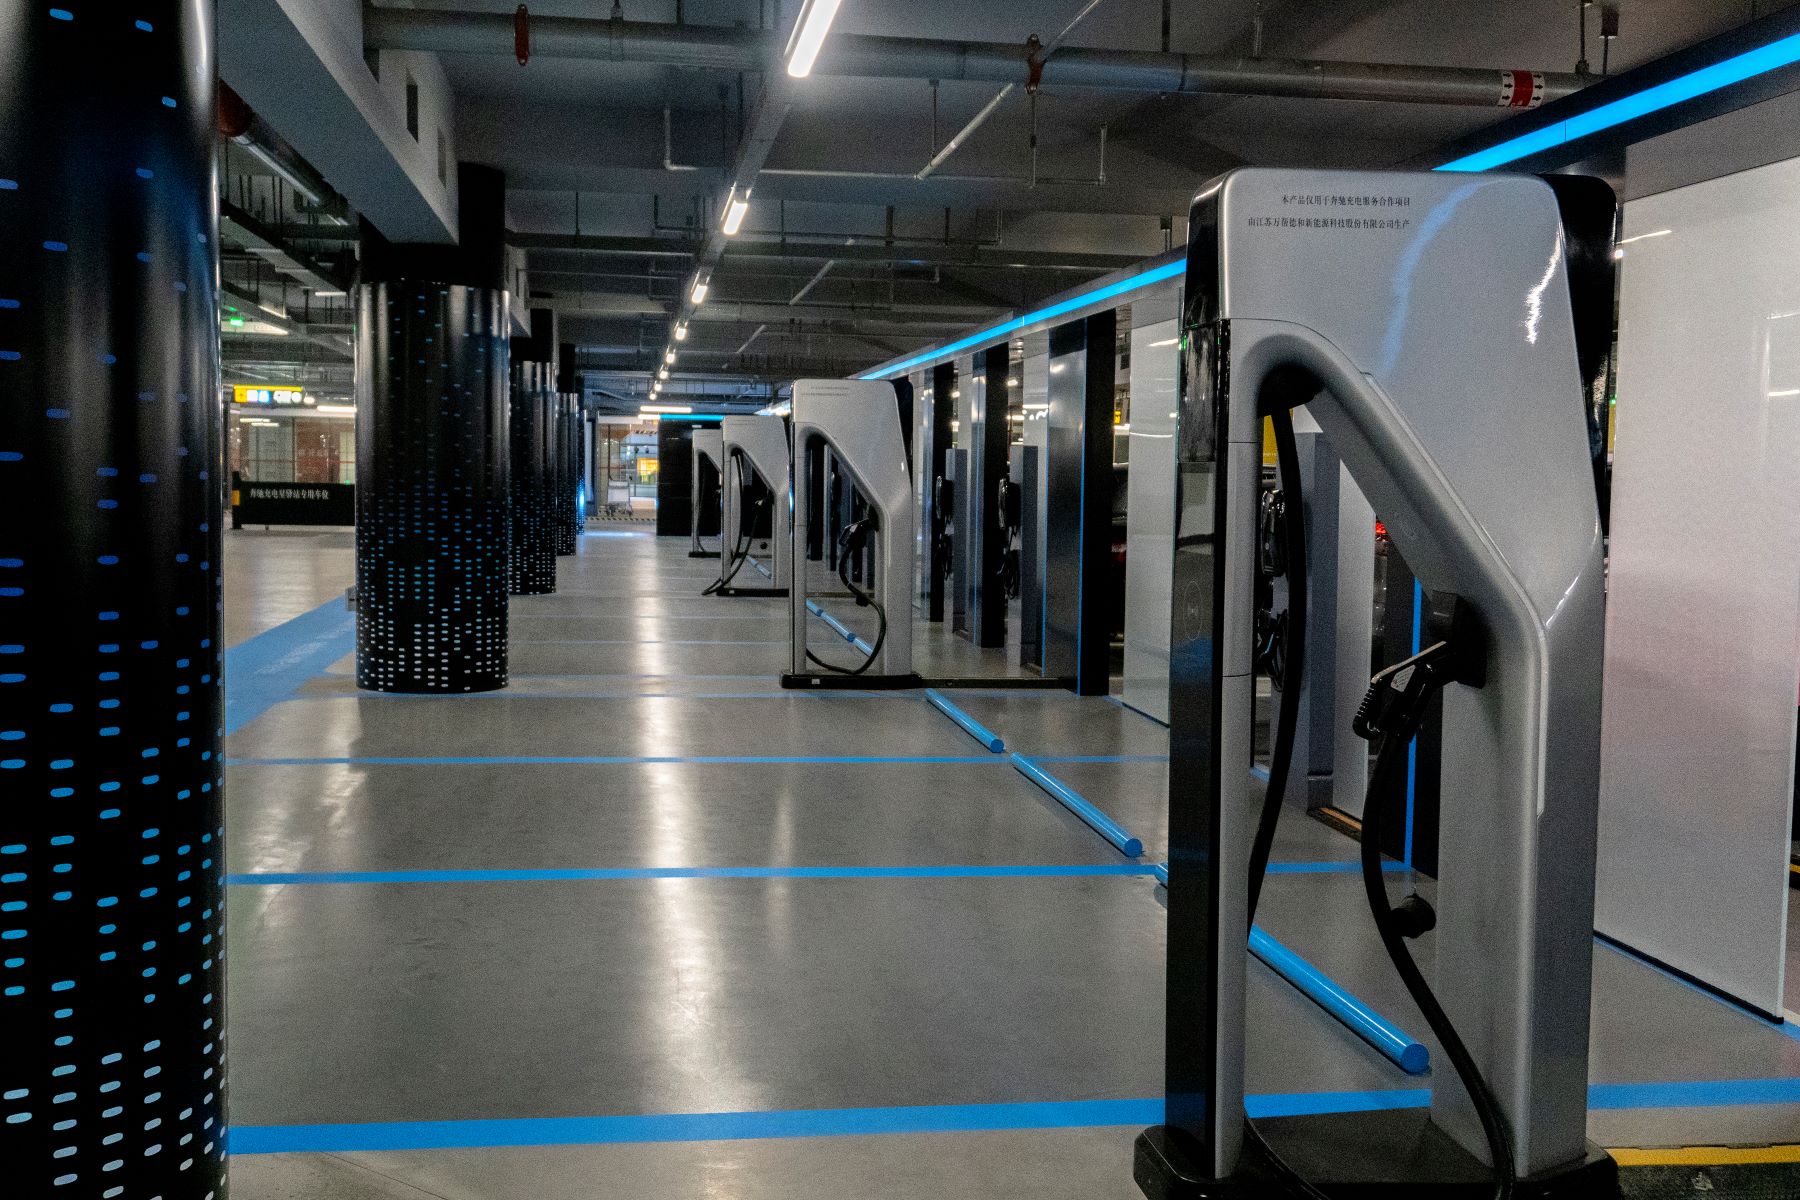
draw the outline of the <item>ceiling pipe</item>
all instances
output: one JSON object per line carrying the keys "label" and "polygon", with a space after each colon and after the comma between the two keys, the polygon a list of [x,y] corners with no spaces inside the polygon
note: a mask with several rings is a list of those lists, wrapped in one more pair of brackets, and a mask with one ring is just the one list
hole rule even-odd
{"label": "ceiling pipe", "polygon": [[837,264],[835,259],[827,259],[819,269],[793,296],[788,302],[789,306],[798,305],[825,277]]}
{"label": "ceiling pipe", "polygon": [[315,168],[305,161],[224,82],[218,83],[216,124],[219,135],[242,148],[295,190],[321,215],[342,221],[348,216],[348,205]]}
{"label": "ceiling pipe", "polygon": [[[1591,81],[1573,73],[1183,54],[1172,52],[1065,47],[1044,67],[1044,80],[1052,85],[1157,94],[1251,95],[1510,108],[1534,107],[1576,92]],[[753,72],[765,71],[781,49],[773,35],[755,30],[569,17],[532,17],[533,58],[576,58]],[[834,33],[815,67],[814,74],[924,80],[1024,83],[1030,78],[1029,52],[1024,44],[902,38]],[[368,48],[487,55],[513,54],[513,17],[508,13],[365,7],[364,37]]]}
{"label": "ceiling pipe", "polygon": [[733,354],[740,357],[745,354],[758,338],[767,331],[767,323],[759,325],[737,349]]}
{"label": "ceiling pipe", "polygon": [[[1035,35],[1027,40],[1027,89],[1033,98],[1033,182],[1035,186],[1036,149],[1035,100],[1046,61],[1059,50],[1068,36],[1103,0],[1090,0],[1066,25],[1049,45],[1041,48]],[[1016,83],[1008,82],[970,121],[939,150],[915,176],[919,181],[929,177],[975,132],[996,112],[1013,90]]]}

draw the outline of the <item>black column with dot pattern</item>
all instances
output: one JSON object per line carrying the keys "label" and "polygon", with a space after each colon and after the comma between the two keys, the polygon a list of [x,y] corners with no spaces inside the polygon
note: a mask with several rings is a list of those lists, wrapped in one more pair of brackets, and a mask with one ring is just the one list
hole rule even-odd
{"label": "black column with dot pattern", "polygon": [[168,0],[23,0],[0,11],[0,913],[0,1156],[7,1195],[204,1200],[225,1195],[221,705],[219,600],[221,407],[219,386],[212,5]]}
{"label": "black column with dot pattern", "polygon": [[576,491],[580,453],[577,398],[564,394],[557,397],[557,424],[558,432],[555,495],[556,551],[557,555],[571,555],[577,552],[579,532],[579,509]]}
{"label": "black column with dot pattern", "polygon": [[553,493],[546,469],[552,453],[553,428],[546,421],[546,399],[550,393],[551,363],[536,361],[513,362],[510,419],[512,475],[511,566],[510,589],[514,595],[550,594],[556,592],[555,531],[553,524]]}
{"label": "black column with dot pattern", "polygon": [[357,328],[357,683],[362,688],[383,692],[462,693],[499,689],[507,684],[509,536],[508,340],[505,293],[496,289],[398,278],[359,286]]}

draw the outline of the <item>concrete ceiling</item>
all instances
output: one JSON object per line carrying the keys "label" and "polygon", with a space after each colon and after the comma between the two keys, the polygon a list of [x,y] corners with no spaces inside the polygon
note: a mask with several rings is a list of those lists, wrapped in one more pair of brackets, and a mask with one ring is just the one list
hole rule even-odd
{"label": "concrete ceiling", "polygon": [[[1032,184],[1032,104],[1020,88],[931,180],[913,179],[939,145],[995,95],[997,84],[945,81],[935,92],[927,81],[816,76],[797,84],[742,235],[725,246],[708,301],[694,315],[676,381],[720,393],[813,372],[848,373],[1181,242],[1188,198],[1210,175],[1239,163],[1387,167],[1505,118],[1505,109],[1264,97],[1144,94],[1059,87],[1053,58],[1036,102],[1037,182]],[[696,258],[715,221],[762,79],[736,72],[536,55],[521,68],[508,42],[484,52],[439,55],[453,94],[457,156],[507,173],[510,221],[529,257],[533,303],[557,308],[596,386],[623,398],[640,397],[667,341]],[[1259,47],[1265,56],[1416,65],[1574,71],[1579,51],[1573,0],[1220,0],[1171,2],[1169,50],[1246,56]],[[1033,32],[1048,42],[1081,6],[1078,0],[845,0],[833,33],[1019,44]],[[1614,71],[1649,61],[1795,0],[1621,0],[1621,36],[1608,48]],[[787,32],[798,0],[621,0],[623,20]],[[1067,44],[1116,50],[1160,50],[1164,0],[1102,0]],[[532,16],[607,19],[608,0],[535,0]],[[512,14],[511,0],[384,0],[381,6]],[[1588,60],[1599,71],[1598,7],[1589,13]]]}

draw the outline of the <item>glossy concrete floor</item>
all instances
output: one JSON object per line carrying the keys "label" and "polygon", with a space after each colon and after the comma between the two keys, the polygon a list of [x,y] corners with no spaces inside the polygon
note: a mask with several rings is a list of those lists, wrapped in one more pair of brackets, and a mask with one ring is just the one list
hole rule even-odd
{"label": "glossy concrete floor", "polygon": [[224,573],[225,607],[223,612],[225,645],[232,646],[313,610],[330,599],[341,597],[354,581],[354,530],[301,528],[230,531],[225,536]]}
{"label": "glossy concrete floor", "polygon": [[[1143,839],[1147,854],[1132,863],[914,693],[795,695],[775,687],[788,650],[784,600],[700,598],[716,567],[638,524],[595,528],[561,569],[557,595],[514,600],[511,687],[482,697],[406,698],[357,693],[347,671],[349,544],[340,534],[236,533],[227,538],[227,614],[240,643],[228,660],[231,1112],[236,1200],[545,1197],[1131,1197],[1129,1145],[1161,1089],[1163,907],[1147,866],[1165,853],[1166,732],[1106,699],[968,688],[955,701]],[[1764,1142],[1800,1137],[1800,1041],[1611,950],[1596,948],[1592,1136],[1609,1145]],[[1350,864],[1356,847],[1316,823],[1288,819],[1275,858],[1324,868],[1271,876],[1261,924],[1416,1036],[1423,1025],[1378,953]],[[1248,1078],[1257,1094],[1386,1096],[1421,1087],[1253,961]],[[921,661],[960,675],[1006,675],[1005,660],[921,624]],[[848,647],[815,621],[819,647],[848,659]],[[827,602],[866,637],[870,614]]]}

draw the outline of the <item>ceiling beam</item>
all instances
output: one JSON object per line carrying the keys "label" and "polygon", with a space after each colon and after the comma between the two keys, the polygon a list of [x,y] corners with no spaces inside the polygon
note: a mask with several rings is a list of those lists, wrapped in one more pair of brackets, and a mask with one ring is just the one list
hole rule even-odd
{"label": "ceiling beam", "polygon": [[[1050,85],[1156,94],[1209,94],[1275,96],[1505,108],[1509,100],[1496,69],[1199,55],[1170,52],[1062,47],[1053,60],[1035,59],[1028,44],[919,39],[840,33],[829,39],[814,68],[819,75],[1025,84],[1035,66]],[[541,56],[644,63],[739,72],[765,71],[781,47],[774,32],[582,17],[530,17],[532,53]],[[365,43],[378,48],[461,54],[515,54],[515,19],[513,14],[370,7],[365,10]],[[1524,71],[1544,101],[1572,94],[1591,81],[1573,73]]]}
{"label": "ceiling beam", "polygon": [[[1095,274],[1121,269],[1149,256],[1143,253],[1112,253],[980,246],[953,242],[938,248],[924,241],[888,245],[879,237],[849,239],[844,242],[806,242],[745,236],[731,244],[732,257],[774,258],[811,262],[832,260],[916,266],[938,266],[994,270],[1057,270]],[[628,257],[695,257],[699,249],[694,241],[671,237],[637,237],[515,232],[508,235],[509,244],[530,250],[553,250]]]}

